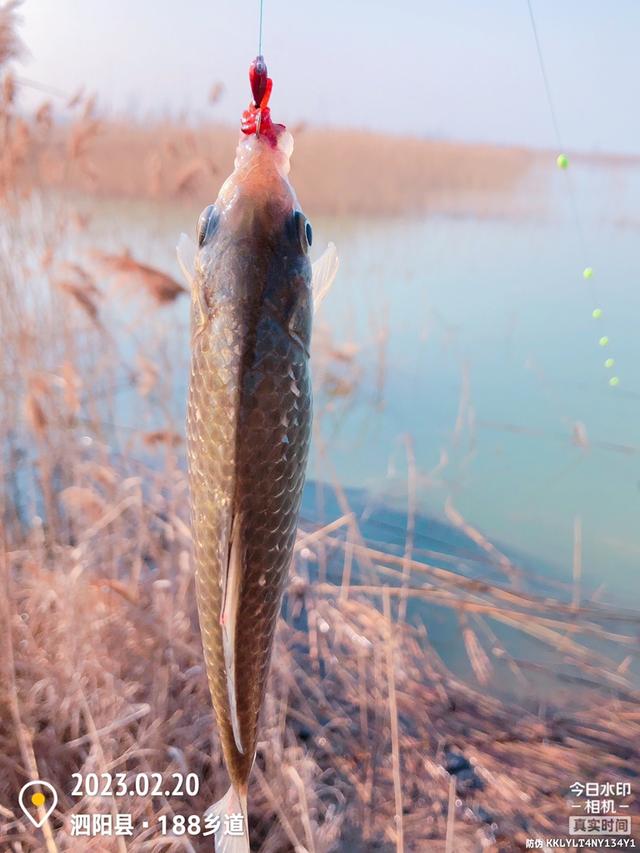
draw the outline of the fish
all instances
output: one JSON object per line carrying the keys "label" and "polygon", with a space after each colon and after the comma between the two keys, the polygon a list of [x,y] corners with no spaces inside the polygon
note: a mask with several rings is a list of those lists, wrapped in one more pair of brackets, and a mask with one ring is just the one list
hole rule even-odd
{"label": "fish", "polygon": [[262,55],[251,64],[249,75],[253,99],[243,115],[233,171],[220,189],[216,202],[205,207],[197,223],[195,255],[183,234],[178,247],[178,257],[191,289],[191,353],[187,409],[187,456],[197,603],[207,677],[231,787],[207,813],[221,820],[234,814],[243,828],[242,836],[216,832],[216,850],[225,853],[249,851],[247,816],[248,781],[256,753],[259,718],[264,696],[276,625],[293,553],[312,430],[311,336],[313,314],[335,278],[339,258],[332,242],[312,267],[310,259],[313,232],[288,178],[294,141],[284,125],[273,123],[268,105],[273,84]]}

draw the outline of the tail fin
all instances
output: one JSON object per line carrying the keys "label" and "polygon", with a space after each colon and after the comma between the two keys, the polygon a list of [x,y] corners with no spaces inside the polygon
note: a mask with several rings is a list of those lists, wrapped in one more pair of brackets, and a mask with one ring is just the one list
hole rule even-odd
{"label": "tail fin", "polygon": [[205,814],[209,817],[217,817],[219,821],[219,828],[215,835],[215,853],[250,853],[248,829],[247,802],[247,792],[240,792],[232,785],[223,797],[209,808]]}

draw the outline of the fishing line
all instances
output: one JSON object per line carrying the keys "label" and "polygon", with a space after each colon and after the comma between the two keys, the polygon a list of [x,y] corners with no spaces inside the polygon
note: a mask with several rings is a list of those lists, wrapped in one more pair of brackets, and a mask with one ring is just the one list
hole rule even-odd
{"label": "fishing line", "polygon": [[[569,173],[569,160],[564,151],[564,147],[557,113],[545,62],[533,9],[532,0],[526,0],[541,74],[544,86],[557,146],[558,153],[556,163],[563,173],[565,178],[569,203],[582,257],[586,258],[588,254],[585,237],[572,179]],[[591,266],[584,266],[582,274],[583,278],[586,282],[593,302],[597,304],[596,294],[592,281],[594,271]],[[600,320],[603,316],[602,308],[596,307],[592,309],[591,315],[594,320]],[[598,341],[600,347],[605,348],[609,346],[609,338],[606,334],[602,334]],[[611,370],[615,364],[615,358],[608,357],[603,363],[606,370]],[[609,380],[609,384],[613,387],[617,386],[620,380],[618,376],[612,376]]]}
{"label": "fishing line", "polygon": [[537,27],[534,16],[531,0],[527,0],[528,9],[541,72],[543,79],[547,98],[554,128],[560,151],[563,150],[562,140],[556,111],[544,60],[543,56]]}
{"label": "fishing line", "polygon": [[262,44],[263,22],[263,0],[260,0],[259,9],[259,37],[258,56],[262,56]]}

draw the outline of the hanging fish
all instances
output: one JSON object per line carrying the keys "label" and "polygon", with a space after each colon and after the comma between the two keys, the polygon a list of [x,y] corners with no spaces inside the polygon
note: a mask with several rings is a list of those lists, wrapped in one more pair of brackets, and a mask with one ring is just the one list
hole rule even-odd
{"label": "hanging fish", "polygon": [[272,87],[262,55],[249,68],[253,100],[243,116],[233,172],[222,186],[215,204],[208,206],[199,217],[194,269],[184,264],[184,234],[177,252],[192,289],[191,356],[187,421],[187,445],[198,608],[208,679],[231,787],[211,811],[219,816],[243,815],[243,837],[217,834],[217,851],[249,851],[247,825],[247,783],[255,757],[259,714],[263,700],[275,627],[292,557],[311,434],[312,402],[309,360],[313,308],[328,289],[337,271],[337,254],[332,243],[312,268],[309,257],[313,233],[288,179],[293,140],[283,125],[273,123],[268,105]]}

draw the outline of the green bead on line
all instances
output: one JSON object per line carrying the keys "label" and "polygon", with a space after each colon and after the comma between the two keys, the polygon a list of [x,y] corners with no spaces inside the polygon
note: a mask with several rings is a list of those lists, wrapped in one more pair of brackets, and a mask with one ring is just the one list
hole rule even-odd
{"label": "green bead on line", "polygon": [[606,336],[602,336],[599,340],[599,344],[603,347],[608,345],[610,339]]}
{"label": "green bead on line", "polygon": [[557,165],[560,169],[565,170],[569,167],[569,160],[565,154],[559,154],[556,160]]}
{"label": "green bead on line", "polygon": [[607,369],[609,369],[613,367],[615,363],[615,361],[613,358],[609,358],[605,360],[604,365]]}
{"label": "green bead on line", "polygon": [[593,310],[592,315],[593,319],[598,319],[602,317],[603,311],[602,313],[602,309],[598,308],[597,308]]}
{"label": "green bead on line", "polygon": [[593,274],[593,268],[589,267],[586,267],[583,271],[583,278],[586,280],[592,278]]}
{"label": "green bead on line", "polygon": [[614,387],[618,385],[619,383],[619,379],[616,375],[609,380],[609,385]]}

